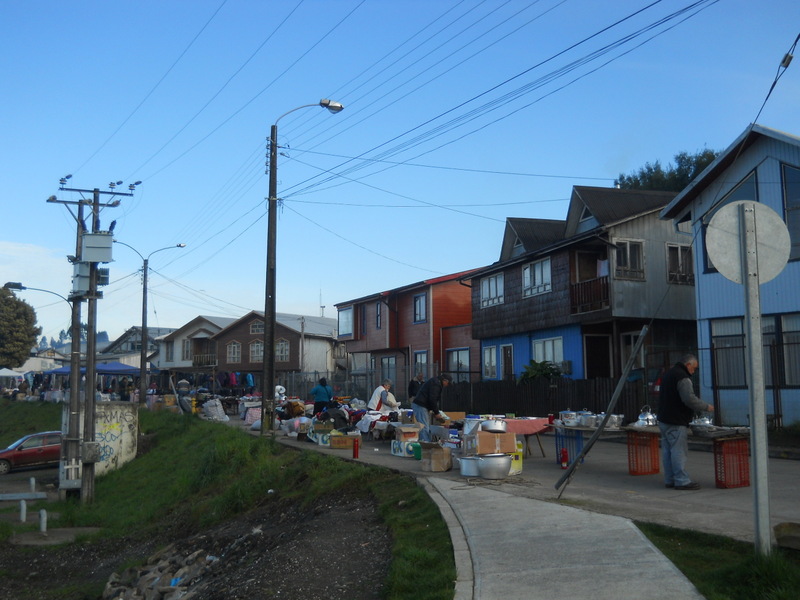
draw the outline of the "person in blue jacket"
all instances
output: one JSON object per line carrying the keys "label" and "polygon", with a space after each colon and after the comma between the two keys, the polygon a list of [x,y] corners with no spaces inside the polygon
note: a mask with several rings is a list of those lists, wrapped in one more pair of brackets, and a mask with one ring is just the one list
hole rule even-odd
{"label": "person in blue jacket", "polygon": [[328,385],[325,377],[319,378],[318,385],[317,385],[311,389],[310,394],[314,400],[314,408],[313,410],[315,415],[321,412],[333,398],[333,391],[332,387]]}

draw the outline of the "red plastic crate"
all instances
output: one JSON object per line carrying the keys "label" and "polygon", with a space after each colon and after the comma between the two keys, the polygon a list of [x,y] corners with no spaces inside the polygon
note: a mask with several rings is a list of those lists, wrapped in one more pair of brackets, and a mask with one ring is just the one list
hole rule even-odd
{"label": "red plastic crate", "polygon": [[647,432],[627,431],[627,442],[629,473],[632,475],[645,475],[656,474],[660,472],[659,434]]}
{"label": "red plastic crate", "polygon": [[749,450],[749,440],[745,437],[735,439],[713,439],[713,446],[715,473],[715,484],[717,488],[725,488],[748,487],[750,483]]}

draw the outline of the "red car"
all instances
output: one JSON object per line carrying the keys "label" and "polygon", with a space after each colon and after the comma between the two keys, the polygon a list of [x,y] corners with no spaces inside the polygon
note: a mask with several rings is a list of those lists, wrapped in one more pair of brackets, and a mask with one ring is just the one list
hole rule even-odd
{"label": "red car", "polygon": [[13,443],[5,449],[0,451],[0,475],[6,474],[12,470],[37,466],[54,466],[59,464],[61,448],[61,432],[57,431],[46,432],[26,435]]}

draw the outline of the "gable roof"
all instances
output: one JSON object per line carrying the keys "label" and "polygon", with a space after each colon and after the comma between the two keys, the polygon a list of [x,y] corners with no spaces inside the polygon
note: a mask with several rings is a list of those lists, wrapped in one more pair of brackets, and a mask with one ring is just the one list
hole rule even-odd
{"label": "gable roof", "polygon": [[675,196],[675,192],[631,189],[626,189],[586,186],[574,186],[570,201],[565,237],[570,237],[576,233],[581,217],[584,213],[584,208],[588,210],[600,226],[606,226],[660,209],[670,202]]}
{"label": "gable roof", "polygon": [[[295,332],[310,336],[333,338],[337,337],[337,331],[338,323],[337,319],[304,315],[285,313],[276,313],[276,323]],[[237,319],[232,319],[232,322],[214,335],[215,338],[225,331],[237,326],[243,322],[248,322],[256,319],[264,322],[264,312],[254,310]]]}
{"label": "gable roof", "polygon": [[500,260],[508,259],[546,246],[564,237],[566,220],[516,218],[508,217],[506,221],[506,225],[501,250]]}
{"label": "gable roof", "polygon": [[[141,326],[133,326],[127,330],[120,336],[114,340],[103,349],[102,353],[112,354],[125,343],[134,338],[140,341],[142,329]],[[176,330],[173,328],[151,327],[147,327],[147,334],[148,338],[153,339],[164,336]]]}
{"label": "gable roof", "polygon": [[237,318],[199,315],[179,328],[160,338],[165,341],[173,340],[185,333],[189,330],[201,328],[205,325],[210,325],[217,330],[207,332],[212,335],[218,331],[226,327],[237,320]]}
{"label": "gable roof", "polygon": [[750,124],[743,133],[693,180],[661,211],[660,218],[667,219],[681,217],[683,212],[697,197],[704,189],[736,160],[743,151],[751,146],[758,140],[762,138],[770,138],[791,145],[800,146],[800,138],[780,131],[756,124]]}
{"label": "gable roof", "polygon": [[417,289],[426,288],[434,285],[451,281],[461,280],[462,281],[470,278],[470,274],[478,269],[471,269],[465,271],[432,278],[384,291],[371,294],[358,298],[334,304],[334,307],[346,306],[371,300],[375,300],[389,296],[408,292]]}

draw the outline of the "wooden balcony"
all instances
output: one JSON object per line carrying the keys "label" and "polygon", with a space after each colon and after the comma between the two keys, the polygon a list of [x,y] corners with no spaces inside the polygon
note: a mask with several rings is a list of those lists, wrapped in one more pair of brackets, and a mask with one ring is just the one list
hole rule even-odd
{"label": "wooden balcony", "polygon": [[609,279],[607,275],[599,278],[583,281],[578,283],[572,284],[570,289],[571,309],[572,314],[582,313],[609,308]]}
{"label": "wooden balcony", "polygon": [[217,355],[215,354],[197,354],[192,356],[192,367],[210,367],[217,366],[218,362]]}

